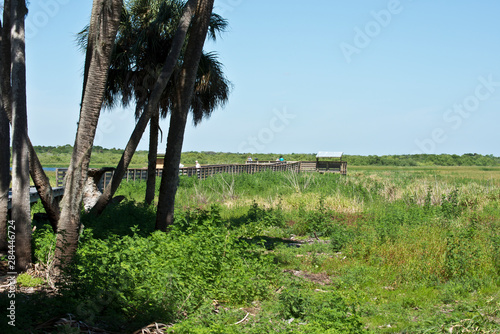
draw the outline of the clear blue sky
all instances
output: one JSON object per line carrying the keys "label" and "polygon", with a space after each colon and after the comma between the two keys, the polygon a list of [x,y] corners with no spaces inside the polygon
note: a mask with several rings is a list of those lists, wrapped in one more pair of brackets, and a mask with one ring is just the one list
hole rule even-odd
{"label": "clear blue sky", "polygon": [[[343,151],[347,154],[372,154],[441,153],[460,154],[472,152],[500,156],[500,19],[500,1],[445,0],[323,0],[309,1],[287,0],[215,0],[216,11],[229,21],[229,28],[216,43],[207,43],[206,50],[218,52],[229,79],[234,85],[228,104],[196,128],[188,124],[183,151],[311,153],[321,150]],[[60,145],[73,144],[81,96],[83,56],[76,46],[75,35],[89,20],[92,0],[38,0],[31,2],[27,19],[28,113],[30,137],[35,145]],[[102,113],[95,145],[124,148],[134,125],[133,113],[129,110],[113,110]],[[146,134],[138,149],[148,149]],[[168,120],[161,125],[164,135],[168,132]],[[160,152],[165,150],[165,139],[159,146]]]}

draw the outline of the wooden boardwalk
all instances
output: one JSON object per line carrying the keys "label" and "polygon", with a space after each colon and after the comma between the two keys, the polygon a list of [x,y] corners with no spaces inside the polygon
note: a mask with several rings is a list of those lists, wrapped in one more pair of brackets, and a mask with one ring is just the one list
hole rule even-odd
{"label": "wooden boardwalk", "polygon": [[[38,201],[40,198],[37,191],[35,187],[30,187],[30,203],[32,204]],[[64,187],[54,187],[52,188],[53,192],[53,195],[54,199],[59,200],[57,199],[63,198],[62,197],[64,193]],[[8,203],[8,210],[12,209],[11,208],[12,192],[13,191],[9,190]]]}
{"label": "wooden boardwalk", "polygon": [[[223,173],[234,174],[246,173],[251,174],[271,170],[274,172],[282,172],[286,171],[297,172],[336,172],[346,176],[347,170],[347,163],[345,162],[318,165],[316,161],[295,161],[291,162],[287,161],[280,162],[270,161],[265,162],[261,161],[248,161],[244,164],[205,165],[200,167],[185,167],[179,168],[179,175],[191,177],[196,177],[200,179],[205,179],[214,175]],[[55,200],[62,198],[64,191],[64,177],[68,168],[57,168],[56,172],[57,186],[52,188]],[[128,181],[147,180],[147,168],[141,168],[139,169],[128,169],[126,174],[123,179]],[[113,175],[113,171],[105,172],[98,186],[101,191],[111,180]],[[35,187],[30,187],[30,204],[37,202],[40,198]],[[9,190],[8,208],[10,211],[12,194]],[[156,175],[160,178],[162,174],[162,169],[156,169]]]}
{"label": "wooden boardwalk", "polygon": [[[234,174],[247,173],[252,174],[268,170],[279,172],[289,171],[294,172],[336,172],[345,175],[347,172],[347,162],[342,162],[325,170],[322,165],[319,170],[316,161],[248,161],[244,164],[231,164],[209,165],[204,165],[200,167],[185,167],[179,168],[179,175],[183,176],[196,177],[200,179],[205,179],[214,175],[223,173]],[[139,169],[128,169],[123,179],[127,181],[147,180],[147,168],[141,168]],[[65,168],[56,168],[57,186],[61,188],[64,184],[64,179],[67,169]],[[113,176],[114,171],[109,171],[104,174],[98,186],[101,191],[111,180]],[[162,177],[162,169],[156,169],[156,177]]]}

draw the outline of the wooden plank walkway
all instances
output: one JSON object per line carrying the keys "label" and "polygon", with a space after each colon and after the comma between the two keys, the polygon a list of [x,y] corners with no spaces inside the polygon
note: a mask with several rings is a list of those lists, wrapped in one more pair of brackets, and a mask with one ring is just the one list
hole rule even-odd
{"label": "wooden plank walkway", "polygon": [[[205,179],[214,175],[223,173],[234,174],[245,173],[252,174],[268,170],[276,172],[284,171],[301,172],[336,172],[346,176],[347,170],[347,162],[333,162],[327,163],[321,162],[318,166],[315,161],[290,161],[277,162],[271,161],[267,162],[255,161],[243,164],[206,165],[199,167],[185,167],[179,168],[179,175],[192,177],[196,177],[200,179]],[[57,168],[56,171],[57,186],[52,188],[54,198],[58,199],[62,198],[64,191],[64,178],[66,174],[67,168]],[[140,169],[128,169],[123,179],[128,181],[147,180],[147,168]],[[101,191],[111,180],[113,175],[113,171],[109,171],[104,174],[98,186]],[[40,198],[35,187],[30,187],[30,204],[37,202]],[[11,210],[11,202],[12,194],[9,190],[8,209]],[[156,177],[162,177],[162,169],[156,169]]]}
{"label": "wooden plank walkway", "polygon": [[[30,187],[30,203],[32,204],[38,201],[40,198],[37,191],[35,187]],[[53,192],[53,196],[55,200],[62,198],[62,197],[64,193],[64,187],[54,187],[52,188]],[[13,191],[9,190],[8,205],[8,210],[12,209],[11,208],[12,192]]]}
{"label": "wooden plank walkway", "polygon": [[[234,174],[247,173],[252,174],[268,170],[276,172],[290,171],[295,172],[310,172],[325,171],[316,167],[316,161],[271,161],[267,162],[259,161],[249,161],[243,164],[204,165],[200,167],[185,167],[179,168],[179,175],[182,176],[196,177],[200,179],[205,179],[214,175],[223,173]],[[139,169],[128,169],[123,179],[128,181],[147,180],[147,168],[141,168]],[[343,162],[336,166],[331,165],[326,171],[331,172],[337,172],[345,175],[347,172],[347,163]],[[67,169],[65,168],[56,168],[57,186],[61,188],[64,184],[64,179]],[[97,187],[101,190],[111,181],[114,171],[109,171],[104,174]],[[162,169],[156,169],[156,177],[162,177]]]}

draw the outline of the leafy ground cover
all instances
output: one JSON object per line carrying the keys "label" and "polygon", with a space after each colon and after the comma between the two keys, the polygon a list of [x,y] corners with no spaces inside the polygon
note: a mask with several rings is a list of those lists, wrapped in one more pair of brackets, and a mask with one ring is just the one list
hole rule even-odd
{"label": "leafy ground cover", "polygon": [[[496,333],[500,330],[500,173],[495,168],[457,167],[453,168],[358,168],[347,175],[278,173],[268,172],[252,175],[219,175],[203,181],[188,177],[180,179],[175,224],[168,234],[154,232],[155,208],[143,205],[145,183],[123,183],[117,195],[124,195],[128,200],[108,209],[97,219],[85,216],[77,260],[68,275],[67,283],[54,291],[46,280],[43,284],[24,275],[18,283],[16,329],[20,332],[75,332],[73,327],[129,333],[154,323],[165,333]],[[46,223],[36,221],[34,235],[34,257],[40,268],[50,264],[54,235]],[[1,307],[9,301],[3,292],[0,296]],[[30,273],[39,279],[43,270]],[[32,211],[42,210],[38,203]]]}

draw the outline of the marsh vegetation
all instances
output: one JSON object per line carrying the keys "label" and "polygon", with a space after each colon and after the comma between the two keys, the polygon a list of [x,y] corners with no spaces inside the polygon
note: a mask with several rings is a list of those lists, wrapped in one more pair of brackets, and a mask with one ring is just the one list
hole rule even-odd
{"label": "marsh vegetation", "polygon": [[[181,178],[177,195],[175,224],[169,233],[154,231],[155,206],[144,206],[145,183],[123,183],[118,192],[128,200],[110,207],[98,218],[83,216],[83,229],[75,262],[69,273],[67,284],[58,288],[59,294],[53,295],[42,291],[19,296],[18,318],[25,322],[17,328],[32,329],[50,318],[70,313],[82,323],[111,331],[130,332],[155,322],[165,324],[163,331],[169,333],[359,333],[364,332],[389,333],[459,332],[496,333],[500,325],[500,168],[456,167],[452,168],[351,168],[349,175],[265,172],[253,175],[219,175],[203,181],[187,177]],[[34,255],[40,266],[50,265],[54,236],[47,224],[37,221],[34,236]],[[42,210],[39,204],[33,211]]]}

